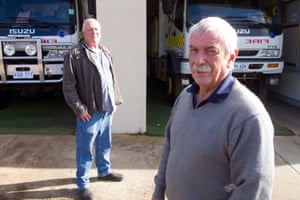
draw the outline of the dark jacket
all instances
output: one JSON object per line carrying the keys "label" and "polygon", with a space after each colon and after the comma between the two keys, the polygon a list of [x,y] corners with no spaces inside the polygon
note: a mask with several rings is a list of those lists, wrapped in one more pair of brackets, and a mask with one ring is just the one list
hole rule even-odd
{"label": "dark jacket", "polygon": [[[80,44],[74,47],[70,51],[70,53],[65,56],[64,64],[63,85],[63,91],[66,102],[71,108],[75,114],[79,117],[84,110],[87,110],[91,114],[92,114],[98,111],[103,111],[104,105],[102,95],[102,91],[101,78],[97,69],[98,62],[92,56],[90,51],[85,46],[82,41]],[[115,100],[115,104],[118,105],[122,104],[123,102],[116,79],[113,67],[111,54],[109,52],[104,46],[100,45],[100,49],[101,48],[108,59],[110,64],[110,70],[112,74],[114,86]]]}

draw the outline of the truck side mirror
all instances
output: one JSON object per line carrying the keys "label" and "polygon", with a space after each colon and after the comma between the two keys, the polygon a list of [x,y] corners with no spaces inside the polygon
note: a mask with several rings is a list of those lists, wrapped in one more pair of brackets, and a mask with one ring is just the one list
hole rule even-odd
{"label": "truck side mirror", "polygon": [[88,0],[88,13],[94,17],[96,17],[96,0]]}
{"label": "truck side mirror", "polygon": [[172,0],[162,0],[162,6],[164,14],[168,15],[171,14],[172,14],[173,9],[173,5]]}

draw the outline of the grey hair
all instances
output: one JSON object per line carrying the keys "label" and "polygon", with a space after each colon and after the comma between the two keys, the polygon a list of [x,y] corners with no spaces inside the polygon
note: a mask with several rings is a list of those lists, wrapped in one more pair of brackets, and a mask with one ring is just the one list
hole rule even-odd
{"label": "grey hair", "polygon": [[225,42],[226,52],[225,52],[227,56],[232,53],[234,53],[235,49],[237,49],[238,38],[235,30],[228,22],[221,18],[217,17],[208,17],[201,20],[190,28],[190,36],[194,33],[202,33],[210,31],[213,31],[216,35],[218,37],[224,41]]}
{"label": "grey hair", "polygon": [[82,32],[84,32],[85,31],[87,22],[94,21],[95,22],[99,25],[100,33],[101,31],[101,25],[99,21],[94,18],[88,18],[84,20],[82,27]]}

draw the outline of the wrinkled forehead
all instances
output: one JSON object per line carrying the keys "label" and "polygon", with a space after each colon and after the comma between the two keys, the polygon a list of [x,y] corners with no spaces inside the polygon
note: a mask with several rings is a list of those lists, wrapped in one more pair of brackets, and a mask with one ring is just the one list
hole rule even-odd
{"label": "wrinkled forehead", "polygon": [[217,46],[224,43],[222,39],[218,33],[214,31],[194,31],[196,32],[192,32],[190,36],[190,45],[201,46],[205,45],[205,46],[209,45],[210,46]]}
{"label": "wrinkled forehead", "polygon": [[100,29],[100,27],[98,23],[94,22],[90,21],[92,22],[88,22],[86,25],[86,28],[87,30],[93,28],[94,29],[95,28]]}

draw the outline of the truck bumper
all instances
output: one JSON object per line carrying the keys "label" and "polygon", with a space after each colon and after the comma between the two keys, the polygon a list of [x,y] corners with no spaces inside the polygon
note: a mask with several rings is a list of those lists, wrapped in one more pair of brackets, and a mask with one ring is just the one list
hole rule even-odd
{"label": "truck bumper", "polygon": [[281,74],[265,74],[260,72],[246,73],[237,72],[233,72],[233,76],[240,80],[244,81],[251,80],[260,80],[264,79],[268,85],[278,85]]}
{"label": "truck bumper", "polygon": [[273,61],[267,60],[259,60],[255,61],[251,60],[236,60],[235,64],[234,62],[234,67],[233,72],[236,73],[253,73],[272,74],[281,74],[283,71],[284,66],[284,62],[280,60],[271,60]]}

